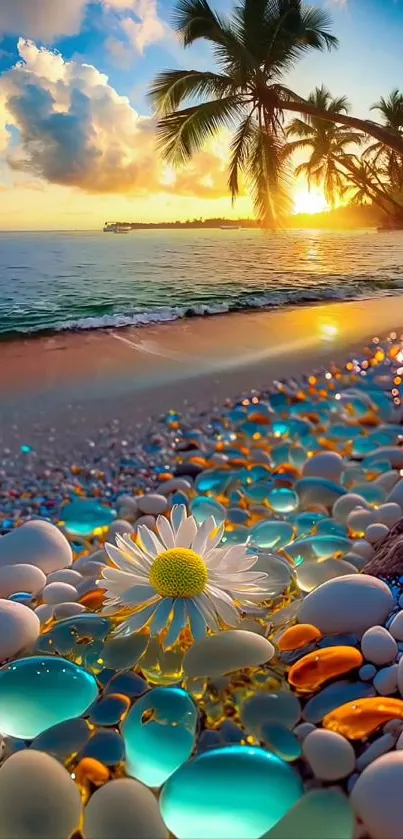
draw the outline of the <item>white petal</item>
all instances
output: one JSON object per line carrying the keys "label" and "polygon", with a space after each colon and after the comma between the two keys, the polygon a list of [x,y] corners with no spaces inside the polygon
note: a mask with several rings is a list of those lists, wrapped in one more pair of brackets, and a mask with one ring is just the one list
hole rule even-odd
{"label": "white petal", "polygon": [[133,586],[135,584],[144,585],[148,584],[148,578],[140,574],[128,572],[106,566],[102,571],[102,579],[115,582],[125,588]]}
{"label": "white petal", "polygon": [[194,603],[195,603],[202,613],[206,621],[208,627],[217,632],[221,630],[217,619],[217,614],[215,610],[214,606],[211,600],[204,594],[203,594],[193,598]]}
{"label": "white petal", "polygon": [[187,511],[185,505],[181,504],[182,505],[173,505],[170,516],[173,531],[175,536],[180,527],[182,523],[187,517]]}
{"label": "white petal", "polygon": [[206,550],[209,551],[216,548],[220,543],[222,539],[224,532],[224,523],[219,526],[215,528],[217,532],[212,531],[210,535],[207,539]]}
{"label": "white petal", "polygon": [[159,536],[165,546],[166,550],[175,547],[175,543],[173,531],[170,523],[165,516],[159,515],[157,519],[157,527]]}
{"label": "white petal", "polygon": [[236,570],[238,566],[239,562],[248,559],[253,560],[253,564],[255,564],[257,560],[256,556],[253,557],[247,553],[246,549],[244,545],[234,545],[229,548],[226,552],[225,556],[222,563],[226,567],[234,567],[234,570]]}
{"label": "white petal", "polygon": [[265,600],[270,599],[273,595],[277,593],[277,590],[271,591],[249,588],[244,589],[240,588],[232,588],[232,586],[229,590],[232,596],[241,603],[243,603],[248,600],[262,603]]}
{"label": "white petal", "polygon": [[135,606],[143,604],[146,605],[155,598],[159,599],[155,589],[151,586],[142,586],[134,585],[122,593],[121,599],[125,606]]}
{"label": "white petal", "polygon": [[203,556],[206,546],[207,540],[210,534],[215,527],[215,521],[213,517],[210,517],[204,521],[198,530],[191,546],[194,551],[200,555]]}
{"label": "white petal", "polygon": [[185,602],[183,598],[179,598],[175,600],[173,608],[173,616],[168,633],[163,643],[164,648],[166,648],[173,645],[177,639],[180,632],[186,624],[186,613]]}
{"label": "white petal", "polygon": [[151,627],[152,635],[157,635],[160,631],[166,627],[172,608],[174,600],[173,598],[163,598],[159,604],[154,616]]}
{"label": "white petal", "polygon": [[159,601],[137,612],[120,625],[118,629],[114,634],[116,636],[124,634],[127,635],[144,627],[155,611],[158,605]]}
{"label": "white petal", "polygon": [[191,632],[195,641],[200,640],[205,636],[207,627],[206,618],[193,599],[189,598],[187,604],[187,610]]}
{"label": "white petal", "polygon": [[258,583],[265,583],[268,579],[267,575],[263,572],[250,572],[250,571],[235,573],[229,573],[224,570],[219,569],[211,573],[210,577],[212,582],[214,577],[217,584],[223,588],[227,588],[229,584],[235,583],[236,584],[245,584],[250,585]]}
{"label": "white petal", "polygon": [[120,570],[127,573],[131,573],[146,577],[146,568],[149,566],[143,566],[136,558],[131,556],[127,551],[124,551],[110,544],[106,543],[105,548],[109,558],[111,559]]}
{"label": "white petal", "polygon": [[224,553],[222,549],[215,549],[207,551],[203,558],[209,570],[215,570],[219,568],[221,564]]}
{"label": "white petal", "polygon": [[231,626],[236,626],[239,622],[240,615],[234,604],[233,599],[225,592],[211,585],[207,585],[206,590],[208,594],[212,599],[214,604],[214,607],[224,622]]}
{"label": "white petal", "polygon": [[128,537],[117,534],[115,538],[116,543],[126,556],[129,556],[135,564],[140,565],[145,570],[150,567],[152,561],[142,549]]}
{"label": "white petal", "polygon": [[197,533],[197,525],[194,518],[191,516],[183,520],[176,534],[175,539],[175,543],[177,547],[189,548],[193,541]]}
{"label": "white petal", "polygon": [[161,553],[165,550],[163,546],[159,540],[151,530],[145,525],[139,525],[137,530],[141,543],[145,550],[152,559],[155,559],[156,556]]}

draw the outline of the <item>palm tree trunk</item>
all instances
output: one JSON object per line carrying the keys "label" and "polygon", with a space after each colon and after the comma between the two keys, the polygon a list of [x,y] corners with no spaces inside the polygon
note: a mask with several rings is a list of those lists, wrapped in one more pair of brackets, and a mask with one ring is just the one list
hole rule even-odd
{"label": "palm tree trunk", "polygon": [[[330,122],[343,125],[357,130],[371,136],[388,147],[403,155],[403,139],[397,136],[375,122],[364,120],[344,114],[335,114],[317,107],[313,104],[302,99],[296,101],[279,99],[278,107],[285,111],[289,111],[315,117]],[[268,103],[272,107],[274,102],[271,95]]]}
{"label": "palm tree trunk", "polygon": [[352,179],[361,186],[367,187],[368,193],[372,200],[379,204],[380,208],[389,215],[396,218],[396,211],[390,210],[388,205],[395,207],[399,214],[402,214],[403,207],[379,187],[373,184],[368,184],[365,179],[361,178],[354,165],[347,158],[339,161],[347,170]]}

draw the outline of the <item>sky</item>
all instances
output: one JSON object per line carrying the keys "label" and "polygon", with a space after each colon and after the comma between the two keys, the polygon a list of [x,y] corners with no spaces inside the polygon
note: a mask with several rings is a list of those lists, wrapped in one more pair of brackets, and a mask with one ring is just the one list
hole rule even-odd
{"label": "sky", "polygon": [[[174,0],[0,0],[0,229],[90,229],[102,227],[105,220],[151,221],[220,216],[247,216],[253,213],[248,197],[243,195],[233,209],[226,188],[227,136],[219,135],[186,167],[173,173],[162,161],[155,144],[155,121],[147,100],[147,89],[155,74],[164,69],[181,68],[212,69],[212,59],[208,47],[202,42],[184,51],[171,26]],[[403,0],[317,0],[316,5],[328,8],[333,18],[333,30],[341,42],[337,53],[308,55],[290,74],[286,83],[303,96],[323,81],[335,95],[348,93],[354,115],[367,117],[372,103],[403,83]],[[231,9],[231,0],[212,0],[212,5],[223,13]]]}

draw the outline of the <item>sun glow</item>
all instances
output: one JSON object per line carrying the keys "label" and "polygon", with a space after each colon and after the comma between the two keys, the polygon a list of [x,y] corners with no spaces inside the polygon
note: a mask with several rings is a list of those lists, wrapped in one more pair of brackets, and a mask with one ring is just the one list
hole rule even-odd
{"label": "sun glow", "polygon": [[330,209],[322,191],[318,188],[313,188],[310,190],[304,187],[299,187],[294,194],[294,206],[293,210],[294,214],[315,214],[327,211]]}

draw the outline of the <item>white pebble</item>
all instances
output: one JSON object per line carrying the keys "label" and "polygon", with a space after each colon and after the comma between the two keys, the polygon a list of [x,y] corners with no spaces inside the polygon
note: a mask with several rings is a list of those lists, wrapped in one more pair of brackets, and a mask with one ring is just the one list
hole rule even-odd
{"label": "white pebble", "polygon": [[374,483],[384,488],[386,492],[390,492],[399,480],[400,476],[398,470],[390,470],[382,474],[375,479]]}
{"label": "white pebble", "polygon": [[64,535],[54,524],[40,520],[34,520],[26,523],[0,538],[0,566],[22,564],[33,565],[40,568],[45,574],[71,565],[73,560],[72,548]]}
{"label": "white pebble", "polygon": [[343,556],[343,560],[354,566],[357,571],[361,571],[367,563],[367,561],[364,557],[350,551]]}
{"label": "white pebble", "polygon": [[47,576],[47,584],[55,582],[67,583],[75,587],[82,581],[82,575],[77,571],[70,568],[53,572]]}
{"label": "white pebble", "polygon": [[80,571],[82,577],[99,578],[103,569],[105,568],[105,563],[93,561],[89,558],[86,563],[81,566]]}
{"label": "white pebble", "polygon": [[403,751],[394,751],[380,757],[372,763],[362,772],[351,793],[350,801],[356,814],[364,824],[371,839],[403,839],[402,799],[403,779]]}
{"label": "white pebble", "polygon": [[26,592],[36,596],[41,591],[46,583],[46,577],[43,571],[34,565],[17,564],[15,565],[8,565],[0,567],[0,597],[7,598],[11,595],[20,592]]}
{"label": "white pebble", "polygon": [[303,753],[311,768],[317,778],[324,781],[335,781],[346,777],[353,772],[355,765],[355,753],[353,748],[349,742],[343,737],[340,734],[322,729],[317,729],[306,737],[303,742]]}
{"label": "white pebble", "polygon": [[39,620],[42,627],[49,619],[53,617],[53,611],[54,607],[50,604],[43,604],[38,606],[34,611]]}
{"label": "white pebble", "polygon": [[361,642],[361,651],[365,659],[377,665],[386,664],[392,662],[396,657],[398,650],[396,642],[390,633],[382,626],[373,626],[366,631],[363,636]]}
{"label": "white pebble", "polygon": [[396,743],[396,750],[403,750],[403,732],[402,732],[399,737]]}
{"label": "white pebble", "polygon": [[298,622],[303,623],[308,623],[317,627],[324,633],[350,633],[363,634],[369,627],[382,624],[394,605],[394,599],[387,585],[377,578],[368,575],[357,574],[328,581],[307,595],[300,604],[298,610]]}
{"label": "white pebble", "polygon": [[45,586],[42,593],[43,603],[56,604],[75,601],[78,597],[78,593],[75,587],[67,583],[59,583],[55,582]]}
{"label": "white pebble", "polygon": [[333,506],[332,511],[333,518],[342,523],[346,523],[349,515],[352,511],[358,509],[358,508],[369,509],[369,506],[366,500],[360,495],[352,493],[347,493],[347,494],[337,499]]}
{"label": "white pebble", "polygon": [[133,520],[136,516],[137,512],[137,501],[133,497],[126,495],[120,496],[117,500],[117,507],[118,513],[120,518]]}
{"label": "white pebble", "polygon": [[389,632],[397,641],[402,642],[403,640],[403,611],[401,611],[396,614],[391,623],[389,627]]}
{"label": "white pebble", "polygon": [[397,681],[398,683],[398,689],[401,696],[403,696],[403,657],[399,659],[398,670]]}
{"label": "white pebble", "polygon": [[127,778],[120,778],[106,784],[95,791],[85,809],[83,834],[86,839],[168,839],[168,831],[161,817],[157,799],[150,790],[136,780]]}
{"label": "white pebble", "polygon": [[356,768],[360,773],[368,766],[380,757],[391,750],[394,746],[397,738],[391,733],[385,733],[379,737],[365,749],[365,750],[357,759],[356,764]]}
{"label": "white pebble", "polygon": [[383,732],[386,733],[390,732],[396,737],[398,737],[403,729],[403,720],[399,719],[392,719],[387,722],[383,727]]}
{"label": "white pebble", "polygon": [[108,531],[106,540],[115,544],[115,538],[117,534],[122,535],[131,534],[133,531],[133,527],[131,523],[123,519],[116,519],[110,526]]}
{"label": "white pebble", "polygon": [[167,496],[174,492],[181,491],[186,494],[190,492],[192,488],[192,484],[188,479],[180,478],[174,478],[167,481],[161,482],[158,486],[156,492],[161,495]]}
{"label": "white pebble", "polygon": [[370,543],[365,540],[358,540],[353,543],[352,548],[352,552],[353,552],[363,557],[368,561],[372,559],[375,553],[375,551],[373,547]]}
{"label": "white pebble", "polygon": [[0,599],[0,661],[12,658],[27,648],[31,648],[38,638],[40,630],[40,621],[36,613],[24,605],[16,602]]}
{"label": "white pebble", "polygon": [[353,510],[348,516],[346,523],[349,529],[354,536],[364,535],[365,531],[370,525],[375,523],[376,519],[374,511],[362,509]]}
{"label": "white pebble", "polygon": [[137,504],[138,508],[143,514],[150,515],[156,515],[164,513],[167,510],[168,502],[165,496],[151,493],[150,494],[137,497]]}
{"label": "white pebble", "polygon": [[[403,505],[403,479],[400,479],[395,485],[391,491],[388,495],[386,500],[389,504],[392,502],[398,504],[402,509]],[[403,450],[401,450],[402,456],[403,458]]]}
{"label": "white pebble", "polygon": [[54,606],[54,617],[59,620],[64,618],[71,617],[75,615],[80,614],[86,611],[86,607],[79,603],[73,602],[63,602],[65,603],[60,603]]}
{"label": "white pebble", "polygon": [[343,459],[337,452],[324,452],[316,455],[306,461],[303,468],[303,477],[321,477],[339,484],[343,468]]}
{"label": "white pebble", "polygon": [[316,726],[314,724],[307,722],[302,722],[297,725],[293,730],[294,734],[301,743],[311,732],[316,730]]}
{"label": "white pebble", "polygon": [[79,826],[82,808],[79,790],[65,768],[54,758],[45,753],[26,749],[10,756],[0,768],[0,839],[63,839],[67,839]]}
{"label": "white pebble", "polygon": [[151,515],[143,515],[138,518],[135,523],[135,532],[140,525],[145,525],[150,529],[154,531],[156,530],[156,522],[155,518]]}
{"label": "white pebble", "polygon": [[393,664],[388,667],[381,669],[376,675],[373,682],[375,688],[380,695],[388,696],[396,692],[397,688],[398,668],[398,664]]}
{"label": "white pebble", "polygon": [[365,539],[372,544],[375,544],[388,535],[390,531],[389,527],[384,524],[380,523],[374,523],[367,528],[365,532]]}
{"label": "white pebble", "polygon": [[380,506],[376,512],[378,522],[383,524],[390,528],[394,526],[398,522],[402,516],[402,511],[401,507],[397,504],[392,502]]}

